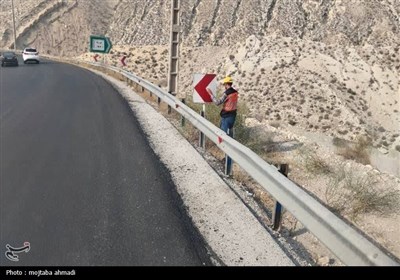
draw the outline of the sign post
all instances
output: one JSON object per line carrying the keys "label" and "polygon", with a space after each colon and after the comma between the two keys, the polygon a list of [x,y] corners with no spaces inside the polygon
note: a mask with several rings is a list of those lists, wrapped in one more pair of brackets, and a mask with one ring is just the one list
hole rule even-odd
{"label": "sign post", "polygon": [[[215,96],[217,88],[216,74],[194,74],[194,83],[193,102],[203,104],[203,109],[200,113],[202,117],[206,117],[206,108],[205,103],[211,103],[212,99],[207,91],[207,88],[209,88]],[[201,148],[205,148],[205,136],[200,130],[199,141],[199,145]]]}
{"label": "sign post", "polygon": [[[205,148],[205,141],[206,143],[205,135],[204,133],[200,131],[199,136],[199,145],[201,148]],[[204,118],[206,117],[206,108],[204,103],[203,106],[201,113],[200,111],[200,115]]]}

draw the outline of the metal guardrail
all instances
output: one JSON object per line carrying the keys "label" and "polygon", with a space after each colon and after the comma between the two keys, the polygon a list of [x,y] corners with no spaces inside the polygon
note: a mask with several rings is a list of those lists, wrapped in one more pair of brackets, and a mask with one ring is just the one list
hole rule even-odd
{"label": "metal guardrail", "polygon": [[282,174],[274,167],[267,163],[250,149],[235,140],[176,98],[159,87],[137,76],[122,69],[112,66],[107,66],[97,63],[83,62],[84,64],[111,70],[136,83],[157,96],[190,122],[203,133],[239,165],[269,193],[278,201],[330,250],[334,254],[346,265],[355,266],[399,266],[399,264],[388,256],[384,252],[339,218]]}

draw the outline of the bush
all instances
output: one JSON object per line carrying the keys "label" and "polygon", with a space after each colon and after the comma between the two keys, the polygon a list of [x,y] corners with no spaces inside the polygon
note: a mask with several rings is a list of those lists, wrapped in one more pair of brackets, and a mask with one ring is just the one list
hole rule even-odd
{"label": "bush", "polygon": [[369,154],[369,150],[372,145],[372,141],[370,138],[366,137],[358,137],[357,142],[352,144],[352,145],[339,146],[339,150],[338,150],[337,154],[342,156],[346,159],[353,160],[359,163],[366,165],[371,163]]}
{"label": "bush", "polygon": [[398,205],[400,197],[400,192],[389,186],[383,189],[377,187],[378,179],[370,174],[361,175],[353,173],[342,165],[334,172],[335,176],[331,178],[325,194],[327,202],[330,208],[335,212],[342,215],[347,215],[354,220],[361,214],[371,213],[386,214],[390,213],[398,209]]}
{"label": "bush", "polygon": [[321,158],[314,152],[309,149],[304,147],[300,149],[299,154],[301,158],[302,158],[304,162],[304,166],[306,171],[313,175],[328,174],[332,173],[330,166]]}
{"label": "bush", "polygon": [[344,139],[338,137],[334,137],[332,141],[333,145],[337,147],[347,147],[348,145],[348,141]]}

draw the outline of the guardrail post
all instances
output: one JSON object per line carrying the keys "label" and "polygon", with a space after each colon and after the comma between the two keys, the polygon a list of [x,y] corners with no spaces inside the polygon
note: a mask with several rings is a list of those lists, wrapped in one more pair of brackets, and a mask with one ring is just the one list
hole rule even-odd
{"label": "guardrail post", "polygon": [[[204,133],[200,131],[199,134],[199,145],[201,148],[205,148],[205,137]],[[205,118],[203,117],[205,117],[205,113],[203,109],[200,113],[201,117]]]}
{"label": "guardrail post", "polygon": [[[161,99],[158,95],[157,100],[158,105],[159,107],[161,103]],[[161,85],[157,85],[159,86],[160,89],[161,87]]]}
{"label": "guardrail post", "polygon": [[[181,117],[181,126],[184,127],[185,125],[186,120],[182,115]],[[183,104],[186,104],[186,102],[185,98],[182,98],[181,100]]]}
{"label": "guardrail post", "polygon": [[[273,230],[278,230],[281,224],[282,215],[283,209],[282,205],[277,201],[275,201],[275,204],[272,217],[273,223]],[[288,164],[280,164],[279,167],[278,171],[282,174],[287,177],[289,168],[288,169]]]}
{"label": "guardrail post", "polygon": [[[232,163],[232,159],[227,155],[225,155],[225,175],[230,176],[232,175],[232,167],[233,167]],[[227,134],[231,137],[233,138],[233,129],[228,129],[228,130]]]}

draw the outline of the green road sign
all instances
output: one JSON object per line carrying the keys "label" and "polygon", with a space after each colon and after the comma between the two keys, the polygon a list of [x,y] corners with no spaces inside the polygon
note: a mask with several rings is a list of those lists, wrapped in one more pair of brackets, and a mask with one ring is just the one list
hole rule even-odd
{"label": "green road sign", "polygon": [[90,52],[105,53],[109,53],[112,47],[112,44],[109,38],[108,37],[100,36],[90,36]]}

